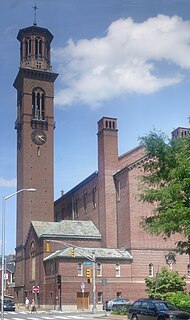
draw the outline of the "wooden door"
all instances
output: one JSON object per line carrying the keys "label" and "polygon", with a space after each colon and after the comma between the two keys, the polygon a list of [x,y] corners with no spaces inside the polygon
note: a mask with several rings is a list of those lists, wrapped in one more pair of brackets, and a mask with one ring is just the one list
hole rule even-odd
{"label": "wooden door", "polygon": [[85,292],[86,293],[78,292],[77,295],[77,309],[83,310],[88,309],[89,309],[89,293]]}

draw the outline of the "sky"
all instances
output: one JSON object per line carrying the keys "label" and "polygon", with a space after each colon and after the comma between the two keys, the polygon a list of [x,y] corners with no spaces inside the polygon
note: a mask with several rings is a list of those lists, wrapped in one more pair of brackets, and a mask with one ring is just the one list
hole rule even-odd
{"label": "sky", "polygon": [[[118,128],[119,156],[140,144],[138,139],[155,128],[164,132],[170,137],[171,131],[180,126],[189,127],[190,102],[190,0],[35,0],[1,0],[0,21],[0,58],[1,62],[0,87],[1,150],[0,155],[0,194],[2,198],[16,192],[16,131],[14,127],[16,116],[16,91],[12,85],[19,69],[19,43],[16,38],[19,30],[32,25],[34,20],[34,5],[37,5],[36,17],[37,25],[48,29],[54,36],[52,43],[52,63],[53,71],[60,74],[55,83],[55,119],[56,123],[55,136],[54,165],[54,187],[55,201],[60,195],[61,189],[66,192],[97,170],[97,122],[104,116],[116,117],[118,121]],[[14,252],[16,233],[16,197],[12,196],[6,203],[6,230],[5,237],[6,241],[5,250],[7,254]]]}

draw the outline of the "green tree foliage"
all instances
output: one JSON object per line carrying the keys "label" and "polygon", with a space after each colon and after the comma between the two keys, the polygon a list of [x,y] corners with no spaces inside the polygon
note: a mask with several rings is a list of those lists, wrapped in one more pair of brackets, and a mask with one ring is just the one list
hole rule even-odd
{"label": "green tree foliage", "polygon": [[173,234],[178,233],[183,236],[184,241],[181,241],[176,244],[180,253],[185,253],[190,254],[190,134],[181,138],[173,139],[166,139],[165,135],[161,132],[153,131],[141,139],[142,144],[145,146],[147,160],[143,163],[144,173],[142,176],[142,181],[140,199],[143,202],[154,204],[155,208],[152,215],[144,218],[141,224],[145,230],[151,234],[161,235],[164,237],[169,237]]}
{"label": "green tree foliage", "polygon": [[166,294],[166,300],[171,303],[175,305],[181,309],[182,310],[184,310],[190,312],[190,295],[185,293],[186,292],[171,292]]}
{"label": "green tree foliage", "polygon": [[145,278],[145,282],[147,287],[146,291],[150,299],[151,298],[161,298],[165,299],[166,298],[168,293],[175,292],[184,292],[184,288],[186,284],[185,280],[185,277],[179,275],[179,273],[175,271],[170,271],[165,267],[163,267],[159,273],[158,272],[157,277],[149,277]]}

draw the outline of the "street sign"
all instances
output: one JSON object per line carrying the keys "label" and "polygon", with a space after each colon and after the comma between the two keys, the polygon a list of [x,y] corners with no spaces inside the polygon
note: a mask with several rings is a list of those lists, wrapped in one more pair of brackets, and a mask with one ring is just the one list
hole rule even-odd
{"label": "street sign", "polygon": [[107,285],[107,279],[106,278],[102,278],[102,285],[103,287]]}
{"label": "street sign", "polygon": [[32,292],[35,293],[39,293],[39,286],[38,285],[34,285],[32,288]]}
{"label": "street sign", "polygon": [[83,281],[81,284],[81,287],[82,293],[85,288],[85,283]]}
{"label": "street sign", "polygon": [[86,261],[82,264],[84,264],[84,266],[92,266],[93,265],[91,261]]}

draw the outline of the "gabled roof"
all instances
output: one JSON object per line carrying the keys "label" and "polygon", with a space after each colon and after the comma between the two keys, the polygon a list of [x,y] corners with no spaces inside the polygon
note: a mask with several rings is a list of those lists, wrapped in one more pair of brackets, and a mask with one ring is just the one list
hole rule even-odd
{"label": "gabled roof", "polygon": [[93,223],[92,221],[88,221],[68,220],[63,220],[59,222],[50,222],[36,221],[32,221],[31,223],[36,233],[39,238],[44,237],[53,238],[57,237],[68,238],[75,238],[96,239],[101,239],[101,234]]}
{"label": "gabled roof", "polygon": [[[75,251],[75,258],[81,258],[85,260],[86,260],[85,255],[88,256],[92,256],[92,253],[94,250],[96,259],[101,260],[117,260],[127,260],[132,261],[132,257],[129,252],[123,249],[117,249],[99,248],[76,248]],[[49,260],[63,258],[61,259],[72,257],[71,249],[70,248],[66,248],[62,250],[58,250],[48,256],[49,257],[44,258],[44,262]]]}
{"label": "gabled roof", "polygon": [[[12,263],[8,264],[6,264],[6,267],[5,265],[6,270],[10,272],[10,273],[14,273],[15,271],[15,265]],[[2,266],[0,263],[0,270],[2,270]]]}

